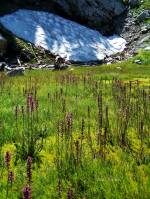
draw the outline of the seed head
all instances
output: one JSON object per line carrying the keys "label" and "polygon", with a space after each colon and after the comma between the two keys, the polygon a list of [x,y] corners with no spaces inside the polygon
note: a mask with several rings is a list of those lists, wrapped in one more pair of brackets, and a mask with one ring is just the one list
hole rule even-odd
{"label": "seed head", "polygon": [[9,151],[7,151],[5,157],[5,163],[8,170],[10,166],[11,155]]}
{"label": "seed head", "polygon": [[14,181],[14,174],[11,170],[8,175],[8,181],[12,184]]}
{"label": "seed head", "polygon": [[32,157],[29,156],[27,160],[27,177],[30,184],[32,177]]}
{"label": "seed head", "polygon": [[69,188],[67,192],[67,199],[73,199],[73,192],[71,188]]}
{"label": "seed head", "polygon": [[72,113],[68,113],[66,117],[66,120],[68,128],[69,130],[72,126],[73,117]]}

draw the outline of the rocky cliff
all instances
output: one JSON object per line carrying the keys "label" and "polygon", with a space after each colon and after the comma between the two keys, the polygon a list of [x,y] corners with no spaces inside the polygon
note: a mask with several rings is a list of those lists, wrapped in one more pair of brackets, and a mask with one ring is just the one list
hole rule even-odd
{"label": "rocky cliff", "polygon": [[125,7],[122,1],[123,0],[16,0],[6,1],[2,0],[3,2],[3,6],[4,4],[5,8],[7,3],[7,11],[9,11],[10,7],[12,10],[13,6],[15,9],[20,8],[26,8],[42,10],[51,12],[72,20],[85,25],[89,27],[93,28],[99,31],[104,34],[111,34],[117,32],[118,32],[118,27],[121,26],[122,22],[118,25],[120,17],[125,11]]}

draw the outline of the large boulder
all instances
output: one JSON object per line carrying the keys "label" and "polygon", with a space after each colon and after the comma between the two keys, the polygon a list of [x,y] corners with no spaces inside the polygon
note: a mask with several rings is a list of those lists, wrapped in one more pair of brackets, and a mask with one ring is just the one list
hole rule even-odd
{"label": "large boulder", "polygon": [[136,47],[137,50],[140,49],[150,50],[150,35],[149,34],[145,36],[141,39],[141,40],[137,42]]}
{"label": "large boulder", "polygon": [[7,46],[7,41],[0,33],[0,56],[1,56],[6,52]]}
{"label": "large boulder", "polygon": [[116,22],[124,12],[125,10],[125,5],[124,5],[122,0],[12,0],[13,4],[17,4],[19,6],[26,8],[38,9],[46,11],[49,11],[67,18],[85,25],[98,30],[105,34],[111,34],[115,32],[116,32],[116,28],[118,25],[116,26]]}
{"label": "large boulder", "polygon": [[11,67],[5,67],[5,69],[7,72],[6,71],[7,76],[11,77],[18,76],[23,76],[25,71],[25,68],[23,67],[9,68]]}

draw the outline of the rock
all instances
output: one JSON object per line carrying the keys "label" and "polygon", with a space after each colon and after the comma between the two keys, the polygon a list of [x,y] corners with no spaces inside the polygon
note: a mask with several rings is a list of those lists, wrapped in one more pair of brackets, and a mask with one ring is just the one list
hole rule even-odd
{"label": "rock", "polygon": [[139,35],[135,35],[134,40],[135,41],[137,41],[139,39]]}
{"label": "rock", "polygon": [[129,0],[128,4],[129,4],[131,8],[133,8],[139,5],[140,1],[141,0]]}
{"label": "rock", "polygon": [[40,69],[49,70],[54,70],[55,68],[55,66],[50,64],[24,64],[25,69],[34,70],[42,70]]}
{"label": "rock", "polygon": [[111,57],[107,57],[105,60],[105,62],[110,63],[114,62],[113,61],[113,58]]}
{"label": "rock", "polygon": [[115,57],[117,59],[115,60],[121,61],[121,55],[120,57],[119,55]]}
{"label": "rock", "polygon": [[150,10],[144,10],[142,13],[141,12],[137,18],[138,23],[139,22],[143,22],[145,19],[149,19],[150,17]]}
{"label": "rock", "polygon": [[148,36],[144,36],[140,41],[136,43],[135,48],[138,49],[145,49],[150,46],[150,35],[146,35]]}
{"label": "rock", "polygon": [[55,66],[53,65],[48,65],[50,66],[45,67],[50,70],[54,70],[55,68]]}
{"label": "rock", "polygon": [[143,27],[142,25],[141,32],[143,34],[147,33],[150,29],[150,26],[146,25],[144,25]]}
{"label": "rock", "polygon": [[56,70],[64,69],[68,67],[67,63],[66,65],[66,60],[62,58],[59,56],[57,56],[55,60],[54,67]]}
{"label": "rock", "polygon": [[5,67],[7,64],[4,62],[0,62],[0,71],[4,71]]}
{"label": "rock", "polygon": [[65,62],[65,60],[59,56],[56,56],[55,63],[54,62],[55,69],[60,69],[61,67]]}
{"label": "rock", "polygon": [[[120,19],[120,15],[122,15],[126,9],[125,4],[124,6],[123,1],[119,0],[43,0],[17,0],[13,0],[13,5],[16,4],[22,8],[38,9],[50,12],[57,14],[61,16],[85,25],[98,30],[105,34],[111,34],[116,31],[116,25],[118,22],[119,24],[118,19]],[[122,22],[120,22],[120,27],[122,24]]]}
{"label": "rock", "polygon": [[2,55],[5,54],[7,47],[7,41],[0,33],[0,56],[4,56]]}
{"label": "rock", "polygon": [[148,46],[144,49],[147,51],[149,51],[150,50],[150,46]]}
{"label": "rock", "polygon": [[149,42],[150,40],[150,35],[146,36],[141,40],[140,41],[138,44],[139,44],[139,45],[144,43],[145,42]]}
{"label": "rock", "polygon": [[16,76],[20,76],[24,75],[25,68],[23,67],[18,67],[13,69],[12,69],[6,73],[8,75],[6,76],[12,77]]}
{"label": "rock", "polygon": [[142,64],[141,60],[135,60],[134,63],[138,64]]}

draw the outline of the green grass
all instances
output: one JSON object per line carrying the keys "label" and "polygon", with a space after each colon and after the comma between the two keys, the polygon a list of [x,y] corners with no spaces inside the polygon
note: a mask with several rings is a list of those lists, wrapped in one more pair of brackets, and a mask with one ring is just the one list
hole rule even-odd
{"label": "green grass", "polygon": [[[94,67],[73,67],[64,71],[27,71],[24,77],[7,78],[2,72],[0,75],[0,157],[0,199],[9,198],[15,199],[23,197],[22,190],[25,185],[29,183],[26,168],[26,159],[28,155],[33,155],[32,174],[32,180],[30,184],[32,191],[32,198],[39,199],[72,198],[69,194],[73,193],[73,198],[78,199],[99,199],[104,198],[109,199],[129,199],[133,198],[144,199],[148,199],[150,196],[149,188],[150,184],[149,134],[150,130],[150,109],[149,96],[150,68],[149,52],[140,52],[137,57],[129,61],[111,65],[105,65]],[[8,182],[8,195],[7,192],[7,170],[4,159],[7,150],[11,153],[11,161],[9,170],[14,171],[15,179],[12,185]],[[31,112],[26,110],[27,100],[27,95],[31,95],[34,99],[38,100],[38,109],[33,108]],[[74,118],[71,121],[66,119],[67,113],[72,113]],[[144,64],[138,65],[134,63],[134,59],[141,59]],[[102,96],[103,102],[98,105],[98,97]],[[99,144],[98,133],[101,132],[101,141]],[[102,123],[99,120],[101,113],[103,118]],[[106,143],[102,141],[105,137],[106,132]],[[37,142],[32,141],[33,138],[37,138]],[[41,150],[37,151],[40,145]],[[108,106],[108,116],[106,112]],[[36,152],[32,154],[32,149]],[[73,124],[69,123],[73,120]],[[46,132],[45,136],[42,132]]]}
{"label": "green grass", "polygon": [[150,9],[150,1],[148,0],[144,0],[142,4],[142,7],[145,9]]}

